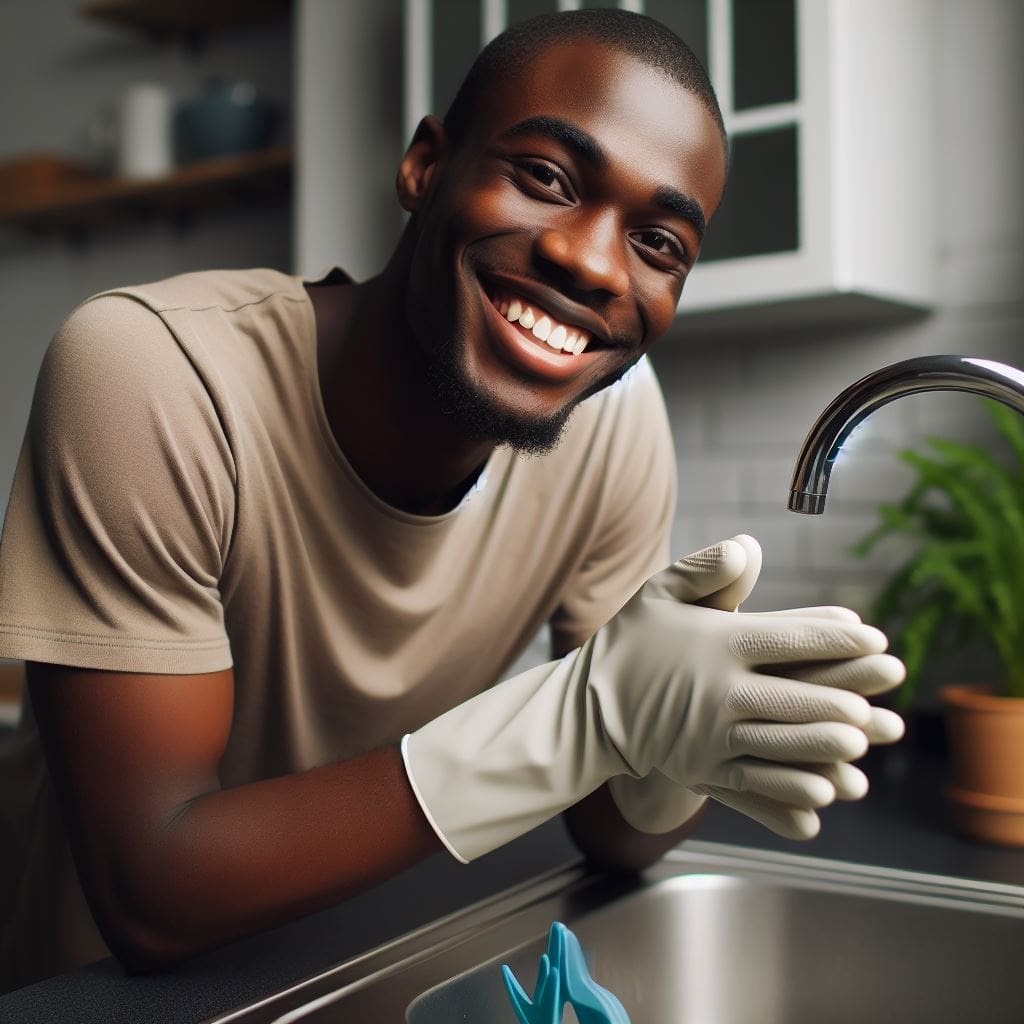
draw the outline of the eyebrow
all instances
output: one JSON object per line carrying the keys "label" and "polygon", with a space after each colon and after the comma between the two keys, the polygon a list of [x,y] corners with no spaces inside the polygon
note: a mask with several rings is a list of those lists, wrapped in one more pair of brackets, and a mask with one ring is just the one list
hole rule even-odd
{"label": "eyebrow", "polygon": [[692,197],[674,188],[667,186],[662,186],[655,192],[654,203],[663,208],[690,222],[702,240],[704,236],[706,225],[704,213],[699,203]]}
{"label": "eyebrow", "polygon": [[[516,137],[532,134],[543,135],[564,145],[596,169],[603,169],[608,163],[607,156],[595,138],[571,122],[554,116],[539,115],[518,122],[502,133],[501,137]],[[691,223],[701,240],[705,234],[706,222],[702,207],[696,199],[671,186],[660,186],[653,196],[653,203]]]}

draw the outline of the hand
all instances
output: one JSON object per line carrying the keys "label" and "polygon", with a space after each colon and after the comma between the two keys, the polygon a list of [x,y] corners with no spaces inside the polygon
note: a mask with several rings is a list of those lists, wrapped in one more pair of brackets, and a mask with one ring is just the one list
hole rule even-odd
{"label": "hand", "polygon": [[655,768],[679,785],[754,794],[787,807],[810,811],[835,799],[835,784],[806,765],[845,762],[861,756],[867,748],[872,709],[860,694],[793,678],[794,673],[819,671],[822,664],[859,659],[868,688],[881,688],[869,657],[883,653],[887,641],[881,632],[864,624],[797,611],[777,615],[730,613],[683,603],[692,590],[687,566],[677,564],[652,577],[590,641],[557,663],[540,666],[504,682],[439,717],[403,739],[403,756],[411,785],[430,823],[454,855],[469,860],[531,829],[617,775],[647,776]]}
{"label": "hand", "polygon": [[[655,770],[644,779],[622,774],[609,780],[609,788],[622,815],[634,828],[651,833],[668,833],[683,824],[697,811],[708,795],[789,838],[809,838],[818,833],[820,821],[812,809],[786,805],[757,794],[746,794],[719,787],[684,788]],[[688,569],[691,588],[687,600],[724,610],[734,610],[751,594],[761,567],[761,549],[754,538],[742,534],[686,557],[677,564]],[[901,682],[905,672],[901,662],[889,655],[881,654],[807,667],[795,666],[786,674],[804,681],[852,689],[866,696],[890,689]],[[869,781],[859,769],[840,760],[829,764],[805,765],[831,782],[837,799],[854,800],[865,796]],[[880,708],[871,708],[871,720],[864,730],[871,743],[893,742],[903,734],[903,722],[891,712]],[[854,612],[840,608],[801,609],[802,613],[828,620],[860,621]]]}
{"label": "hand", "polygon": [[[686,556],[678,562],[681,578],[681,600],[723,610],[736,610],[752,591],[757,581],[762,563],[762,552],[758,542],[748,535],[738,535]],[[632,827],[651,834],[663,834],[673,831],[692,818],[707,800],[706,796],[679,785],[654,768],[648,776],[641,778],[623,774],[609,779],[608,786],[619,812]]]}

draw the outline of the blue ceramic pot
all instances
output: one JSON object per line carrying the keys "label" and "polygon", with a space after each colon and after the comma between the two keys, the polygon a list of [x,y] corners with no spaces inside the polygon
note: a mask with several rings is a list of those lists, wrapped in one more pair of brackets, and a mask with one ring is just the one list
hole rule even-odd
{"label": "blue ceramic pot", "polygon": [[174,132],[176,157],[179,163],[243,153],[266,147],[272,142],[278,121],[278,112],[271,104],[259,97],[251,83],[211,80],[198,98],[179,104],[175,114]]}

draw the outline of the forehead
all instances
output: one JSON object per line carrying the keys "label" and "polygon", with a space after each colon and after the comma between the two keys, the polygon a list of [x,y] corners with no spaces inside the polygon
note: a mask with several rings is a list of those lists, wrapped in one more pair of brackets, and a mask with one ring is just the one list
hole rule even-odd
{"label": "forehead", "polygon": [[705,197],[705,206],[715,206],[724,183],[724,152],[720,133],[714,118],[698,97],[666,74],[631,55],[586,37],[548,46],[519,71],[492,82],[478,109],[476,134],[491,140],[526,119],[544,114],[568,120],[592,135],[617,168],[640,171],[664,184],[693,189],[695,179],[703,179],[710,194]]}

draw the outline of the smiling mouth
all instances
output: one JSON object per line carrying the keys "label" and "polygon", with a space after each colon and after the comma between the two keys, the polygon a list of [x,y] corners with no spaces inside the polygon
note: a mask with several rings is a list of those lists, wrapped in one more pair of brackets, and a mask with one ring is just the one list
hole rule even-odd
{"label": "smiling mouth", "polygon": [[501,315],[510,323],[517,326],[520,332],[550,349],[571,358],[581,355],[591,342],[591,335],[583,328],[561,322],[534,302],[503,289],[488,294],[488,298]]}

